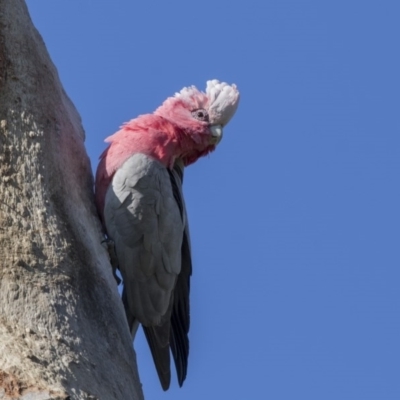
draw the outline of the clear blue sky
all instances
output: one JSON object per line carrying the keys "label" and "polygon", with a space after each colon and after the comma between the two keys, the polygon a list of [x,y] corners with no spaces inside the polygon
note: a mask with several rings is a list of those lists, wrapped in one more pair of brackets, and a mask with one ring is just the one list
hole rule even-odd
{"label": "clear blue sky", "polygon": [[80,112],[86,132],[86,147],[95,169],[100,152],[105,148],[104,138],[115,132],[121,123],[143,113],[151,112],[168,96],[190,84],[204,88],[206,80],[215,78],[239,85],[242,97],[238,112],[226,129],[224,139],[216,152],[186,170],[185,193],[190,216],[194,263],[191,299],[192,310],[191,343],[188,378],[181,390],[174,379],[169,393],[162,392],[143,336],[135,344],[146,400],[266,400],[400,400],[400,66],[400,1],[308,1],[286,0],[232,1],[224,0],[184,1],[27,1],[34,22],[42,35],[66,90]]}

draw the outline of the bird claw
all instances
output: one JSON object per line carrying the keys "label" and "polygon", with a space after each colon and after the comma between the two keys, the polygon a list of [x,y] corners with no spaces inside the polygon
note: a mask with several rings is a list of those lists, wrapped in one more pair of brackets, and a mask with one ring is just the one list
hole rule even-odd
{"label": "bird claw", "polygon": [[118,286],[121,282],[121,280],[118,276],[116,272],[119,266],[118,260],[115,249],[115,244],[113,240],[106,238],[108,239],[104,239],[101,243],[106,249],[109,255],[110,263],[112,267],[112,270],[113,274]]}

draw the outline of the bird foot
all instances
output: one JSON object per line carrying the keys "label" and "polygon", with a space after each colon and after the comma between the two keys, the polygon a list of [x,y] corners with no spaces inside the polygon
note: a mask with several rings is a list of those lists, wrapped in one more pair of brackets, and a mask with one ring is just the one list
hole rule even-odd
{"label": "bird foot", "polygon": [[112,270],[113,274],[118,286],[121,282],[121,280],[118,276],[116,272],[118,268],[119,265],[118,260],[115,249],[115,244],[113,240],[109,239],[106,239],[101,242],[102,244],[106,249],[109,255],[110,263],[112,267]]}

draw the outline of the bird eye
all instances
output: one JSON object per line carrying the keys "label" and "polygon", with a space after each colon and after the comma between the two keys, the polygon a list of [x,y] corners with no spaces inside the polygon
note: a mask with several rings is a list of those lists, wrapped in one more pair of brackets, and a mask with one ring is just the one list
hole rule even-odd
{"label": "bird eye", "polygon": [[193,111],[192,112],[192,116],[198,120],[203,121],[208,121],[208,114],[206,110],[202,109],[198,109]]}

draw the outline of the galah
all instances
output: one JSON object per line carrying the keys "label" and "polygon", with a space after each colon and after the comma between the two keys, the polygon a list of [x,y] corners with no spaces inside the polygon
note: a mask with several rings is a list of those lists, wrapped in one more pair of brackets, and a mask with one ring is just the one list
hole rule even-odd
{"label": "galah", "polygon": [[180,387],[186,378],[189,347],[188,333],[189,329],[189,291],[192,268],[189,229],[182,187],[184,167],[213,151],[222,138],[223,128],[233,116],[238,106],[239,93],[235,85],[212,80],[207,82],[206,92],[202,92],[193,86],[183,88],[180,92],[169,98],[152,114],[142,115],[123,125],[119,131],[105,140],[110,143],[101,156],[96,175],[96,203],[108,238],[113,241],[124,288],[122,297],[129,326],[134,338],[139,322],[144,330],[163,389],[168,390],[170,383],[170,347],[175,363]]}

